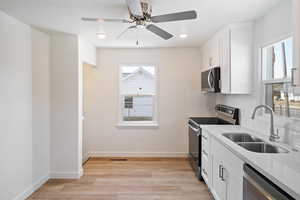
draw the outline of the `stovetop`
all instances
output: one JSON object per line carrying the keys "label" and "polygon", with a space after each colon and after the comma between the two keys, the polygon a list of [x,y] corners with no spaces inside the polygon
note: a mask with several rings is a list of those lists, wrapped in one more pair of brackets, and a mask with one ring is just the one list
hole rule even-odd
{"label": "stovetop", "polygon": [[211,124],[222,125],[231,124],[233,124],[229,122],[217,117],[191,117],[190,119],[197,123],[198,125],[205,124],[209,124],[207,125]]}

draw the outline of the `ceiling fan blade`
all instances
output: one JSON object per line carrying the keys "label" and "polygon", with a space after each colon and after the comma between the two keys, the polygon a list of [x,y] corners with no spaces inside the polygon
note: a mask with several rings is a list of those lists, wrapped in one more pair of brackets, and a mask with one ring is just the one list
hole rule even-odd
{"label": "ceiling fan blade", "polygon": [[147,26],[146,25],[146,29],[157,35],[166,40],[167,40],[173,37],[173,35],[156,26],[152,24],[151,24]]}
{"label": "ceiling fan blade", "polygon": [[143,17],[143,13],[141,4],[140,0],[126,0],[126,1],[128,8],[132,15],[134,15],[136,17]]}
{"label": "ceiling fan blade", "polygon": [[108,22],[123,23],[131,23],[133,22],[125,19],[117,19],[101,18],[82,18],[83,21],[98,22]]}
{"label": "ceiling fan blade", "polygon": [[195,11],[187,11],[183,12],[173,13],[169,14],[156,16],[151,17],[151,21],[155,23],[165,22],[176,21],[186,20],[195,19],[197,18],[197,12]]}
{"label": "ceiling fan blade", "polygon": [[127,28],[117,36],[117,39],[120,39],[128,30],[133,29],[138,27],[136,26],[131,26]]}

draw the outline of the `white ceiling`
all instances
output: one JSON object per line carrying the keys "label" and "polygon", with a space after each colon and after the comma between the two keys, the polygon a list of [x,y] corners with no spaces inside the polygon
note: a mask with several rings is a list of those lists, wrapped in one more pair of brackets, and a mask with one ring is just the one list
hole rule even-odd
{"label": "white ceiling", "polygon": [[[37,27],[70,33],[78,34],[85,38],[97,46],[102,47],[135,47],[135,43],[138,35],[142,47],[183,47],[200,46],[210,35],[223,26],[229,23],[242,21],[253,20],[263,15],[282,0],[152,0],[153,11],[153,15],[164,14],[189,10],[196,10],[198,14],[198,19],[187,21],[156,24],[176,36],[168,41],[163,40],[155,35],[145,30],[139,30],[138,34],[133,30],[117,41],[116,36],[124,30],[128,25],[124,24],[83,22],[80,17],[128,18],[128,11],[124,0],[0,0],[0,9],[8,14],[17,18],[24,22]],[[96,32],[103,32],[107,34],[106,40],[101,40],[96,37]],[[186,33],[190,36],[185,39],[179,39],[179,33]]]}

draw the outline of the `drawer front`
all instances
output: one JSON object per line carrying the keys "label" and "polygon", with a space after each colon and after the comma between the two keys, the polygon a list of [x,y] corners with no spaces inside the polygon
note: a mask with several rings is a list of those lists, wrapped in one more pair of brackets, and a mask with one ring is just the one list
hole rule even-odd
{"label": "drawer front", "polygon": [[204,141],[208,141],[209,137],[208,133],[202,129],[201,135],[202,133],[202,138]]}
{"label": "drawer front", "polygon": [[202,146],[202,150],[201,155],[202,157],[208,160],[209,158],[209,150],[208,146],[204,147],[206,146]]}
{"label": "drawer front", "polygon": [[201,173],[203,178],[207,185],[210,183],[208,183],[209,177],[209,169],[208,160],[204,158],[202,158],[202,164]]}
{"label": "drawer front", "polygon": [[209,156],[209,148],[210,150],[209,145],[209,138],[208,134],[204,131],[202,131],[202,141],[201,139],[202,143],[202,148],[201,152],[202,156],[206,157],[208,160]]}
{"label": "drawer front", "polygon": [[202,136],[201,140],[202,144],[201,155],[201,159],[202,163],[201,167],[201,173],[203,178],[207,185],[209,185],[210,175],[209,177],[210,171],[209,165],[210,159],[210,142],[209,140],[210,138],[206,131],[202,131]]}

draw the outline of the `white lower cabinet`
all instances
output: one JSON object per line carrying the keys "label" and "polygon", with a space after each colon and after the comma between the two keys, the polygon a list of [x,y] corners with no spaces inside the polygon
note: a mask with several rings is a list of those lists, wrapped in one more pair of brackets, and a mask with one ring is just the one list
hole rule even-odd
{"label": "white lower cabinet", "polygon": [[209,186],[211,191],[213,195],[216,200],[243,200],[243,161],[237,157],[218,141],[212,137],[210,139],[210,167],[211,171],[210,176],[211,181]]}

